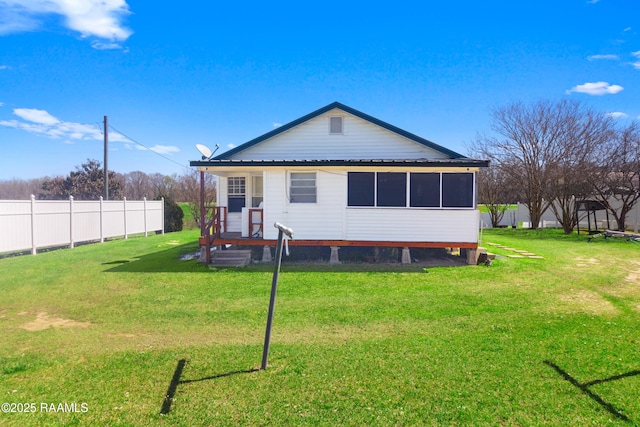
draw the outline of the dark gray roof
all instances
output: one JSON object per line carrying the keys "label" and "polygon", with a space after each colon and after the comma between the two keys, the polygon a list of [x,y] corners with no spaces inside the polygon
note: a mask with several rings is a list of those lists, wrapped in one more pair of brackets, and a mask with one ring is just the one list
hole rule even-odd
{"label": "dark gray roof", "polygon": [[191,161],[191,166],[196,167],[222,167],[231,166],[235,167],[250,166],[272,167],[293,166],[360,166],[358,167],[369,166],[404,167],[412,166],[423,167],[488,167],[490,161],[484,160],[479,160],[464,157],[452,159],[416,159],[396,160],[374,159],[326,160],[234,160],[220,159],[216,158],[211,160]]}

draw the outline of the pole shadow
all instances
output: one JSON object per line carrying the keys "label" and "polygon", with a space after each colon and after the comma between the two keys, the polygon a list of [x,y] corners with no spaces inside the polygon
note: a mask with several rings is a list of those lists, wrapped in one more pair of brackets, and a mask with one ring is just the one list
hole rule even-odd
{"label": "pole shadow", "polygon": [[165,395],[161,409],[160,414],[165,415],[170,412],[174,397],[180,384],[187,384],[218,379],[235,375],[252,373],[260,370],[256,368],[247,370],[241,370],[195,379],[191,379],[183,380],[181,379],[183,371],[188,362],[185,358],[178,361],[178,362],[171,381]]}
{"label": "pole shadow", "polygon": [[554,363],[546,359],[543,363],[544,363],[553,369],[566,380],[600,405],[606,410],[614,416],[619,419],[629,423],[633,423],[633,421],[618,410],[611,403],[607,402],[598,395],[589,389],[591,386],[604,383],[618,380],[634,376],[640,375],[640,370],[636,370],[602,379],[581,383],[567,372]]}

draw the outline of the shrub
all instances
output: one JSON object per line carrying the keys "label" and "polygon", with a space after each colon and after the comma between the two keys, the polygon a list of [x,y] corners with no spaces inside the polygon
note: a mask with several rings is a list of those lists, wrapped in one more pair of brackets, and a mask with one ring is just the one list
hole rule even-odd
{"label": "shrub", "polygon": [[[180,206],[169,197],[164,197],[164,228],[165,232],[171,232],[182,231],[183,227],[183,223],[184,213]],[[158,199],[162,199],[161,195]]]}

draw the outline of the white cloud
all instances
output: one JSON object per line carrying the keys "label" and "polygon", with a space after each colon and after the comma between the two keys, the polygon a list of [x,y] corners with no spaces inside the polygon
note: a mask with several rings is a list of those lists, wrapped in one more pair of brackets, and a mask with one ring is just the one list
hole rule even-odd
{"label": "white cloud", "polygon": [[619,59],[618,55],[612,54],[601,54],[597,55],[592,55],[586,58],[590,61],[597,60],[617,60]]}
{"label": "white cloud", "polygon": [[588,0],[587,3],[588,4],[595,4],[599,2],[601,0]]}
{"label": "white cloud", "polygon": [[236,147],[236,145],[231,143],[226,145],[228,146],[227,147],[230,149],[232,149]]}
{"label": "white cloud", "polygon": [[615,94],[625,89],[619,85],[612,85],[607,82],[594,82],[592,83],[587,83],[573,87],[572,89],[566,91],[567,94],[571,94],[572,92],[590,94],[588,95],[600,96],[608,94]]}
{"label": "white cloud", "polygon": [[4,103],[2,102],[0,102],[0,107],[4,106]]}
{"label": "white cloud", "polygon": [[4,70],[9,69],[9,66],[5,65],[0,65],[0,70]]}
{"label": "white cloud", "polygon": [[278,128],[282,126],[282,124],[280,123],[274,122],[273,125],[274,128]]}
{"label": "white cloud", "polygon": [[137,150],[147,150],[152,151],[158,154],[171,154],[176,153],[181,151],[178,147],[174,146],[156,145],[152,147],[147,148],[140,145],[136,145]]}
{"label": "white cloud", "polygon": [[[37,109],[18,108],[13,110],[14,115],[18,116],[23,121],[15,120],[4,120],[0,121],[0,126],[8,127],[24,131],[53,139],[66,139],[67,141],[90,140],[96,140],[100,141],[104,139],[102,130],[98,124],[84,124],[72,122],[67,122],[60,120],[46,111]],[[116,142],[128,142],[129,139],[117,132],[109,131],[109,140]]]}
{"label": "white cloud", "polygon": [[35,123],[45,125],[53,125],[61,121],[44,110],[32,109],[19,108],[13,110],[14,114],[23,119]]}
{"label": "white cloud", "polygon": [[112,41],[125,41],[133,32],[122,24],[124,17],[130,14],[129,7],[125,0],[0,0],[0,35],[20,32],[37,31],[43,25],[41,17],[46,14],[55,14],[63,16],[65,27],[80,33],[82,37],[95,37]]}
{"label": "white cloud", "polygon": [[615,119],[622,119],[630,117],[628,115],[628,114],[621,112],[612,112],[605,114],[608,116]]}

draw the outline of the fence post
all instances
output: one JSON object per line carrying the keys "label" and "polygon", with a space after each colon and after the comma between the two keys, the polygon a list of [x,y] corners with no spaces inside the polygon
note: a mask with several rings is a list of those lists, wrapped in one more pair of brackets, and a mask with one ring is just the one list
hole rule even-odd
{"label": "fence post", "polygon": [[127,201],[126,197],[123,197],[123,201],[124,217],[124,238],[125,240],[128,239],[127,224]]}
{"label": "fence post", "polygon": [[[164,235],[165,233],[164,219],[165,217],[165,204],[164,202],[165,200],[163,196],[161,199],[162,206],[161,215],[162,229],[162,233],[160,234]],[[637,221],[636,222],[637,224]]]}
{"label": "fence post", "polygon": [[144,206],[144,236],[147,237],[148,237],[147,226],[147,198],[145,197],[143,198]]}
{"label": "fence post", "polygon": [[32,248],[31,249],[31,253],[32,255],[36,255],[37,251],[35,240],[35,195],[32,194],[30,197],[31,201],[31,244]]}
{"label": "fence post", "polygon": [[73,224],[73,215],[74,217],[73,205],[74,199],[72,195],[69,196],[70,208],[70,212],[69,210],[70,216],[70,243],[69,248],[74,248]]}
{"label": "fence post", "polygon": [[103,196],[100,196],[99,200],[100,202],[99,209],[100,207],[100,242],[104,244],[104,227],[103,222],[104,224],[103,215]]}

